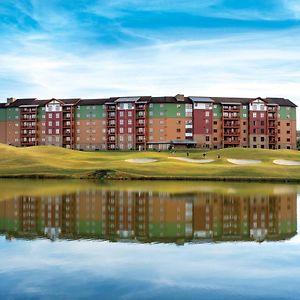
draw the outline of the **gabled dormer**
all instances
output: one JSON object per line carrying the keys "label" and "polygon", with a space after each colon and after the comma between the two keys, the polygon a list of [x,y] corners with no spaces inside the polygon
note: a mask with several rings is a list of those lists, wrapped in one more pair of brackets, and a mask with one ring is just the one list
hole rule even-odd
{"label": "gabled dormer", "polygon": [[260,97],[259,97],[255,99],[250,101],[249,104],[249,111],[267,111],[267,106],[268,102],[264,99],[263,99]]}
{"label": "gabled dormer", "polygon": [[45,108],[46,112],[60,112],[62,111],[62,107],[64,103],[62,101],[52,98],[54,99],[48,100],[50,101],[46,103]]}

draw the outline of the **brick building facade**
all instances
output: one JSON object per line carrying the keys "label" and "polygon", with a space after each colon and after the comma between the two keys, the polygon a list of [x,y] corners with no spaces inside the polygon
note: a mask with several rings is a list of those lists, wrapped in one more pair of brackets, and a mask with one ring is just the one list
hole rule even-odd
{"label": "brick building facade", "polygon": [[127,97],[96,99],[61,99],[39,100],[34,98],[24,99],[9,98],[6,103],[0,103],[0,142],[11,145],[18,146],[53,145],[73,149],[93,151],[94,150],[142,150],[149,149],[164,150],[171,146],[192,147],[210,149],[217,149],[231,147],[243,147],[273,149],[296,149],[296,105],[286,98],[237,98],[215,97],[185,97],[181,94],[174,97]]}

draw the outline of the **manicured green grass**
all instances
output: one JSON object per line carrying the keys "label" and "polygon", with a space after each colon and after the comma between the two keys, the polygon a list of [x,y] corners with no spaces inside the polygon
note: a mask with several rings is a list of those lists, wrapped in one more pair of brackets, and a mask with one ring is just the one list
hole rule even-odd
{"label": "manicured green grass", "polygon": [[[283,159],[300,161],[300,152],[292,150],[276,150],[235,148],[218,150],[207,152],[205,158],[210,159],[215,159],[214,163],[198,164],[168,159],[169,156],[186,157],[186,151],[178,151],[173,154],[166,152],[123,152],[119,151],[113,152],[84,152],[48,146],[44,146],[25,148],[17,148],[10,146],[0,144],[0,177],[9,176],[13,177],[34,176],[54,177],[61,176],[73,178],[82,178],[93,177],[96,171],[107,170],[113,171],[111,177],[118,178],[161,178],[165,179],[180,178],[186,179],[217,178],[246,179],[244,178],[265,179],[293,179],[300,180],[300,166],[281,166],[273,164],[273,159]],[[262,164],[248,165],[233,165],[227,161],[228,158],[239,159],[252,159],[261,160]],[[126,162],[127,159],[134,159],[137,158],[153,158],[158,160],[157,162],[145,164],[133,163]],[[189,158],[194,159],[199,159],[203,158],[203,151],[198,151],[194,150],[189,152]],[[218,154],[221,158],[217,159]]]}

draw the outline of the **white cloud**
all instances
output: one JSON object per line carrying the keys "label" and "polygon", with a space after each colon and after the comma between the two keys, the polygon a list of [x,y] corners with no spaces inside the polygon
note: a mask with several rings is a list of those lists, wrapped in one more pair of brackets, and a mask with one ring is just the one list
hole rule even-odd
{"label": "white cloud", "polygon": [[190,95],[233,96],[253,97],[260,96],[264,97],[269,96],[286,97],[300,104],[299,92],[300,88],[300,43],[299,32],[295,30],[272,33],[257,33],[212,39],[182,40],[171,42],[156,42],[151,46],[133,47],[84,49],[84,51],[67,51],[59,50],[47,43],[47,35],[24,36],[20,51],[17,47],[0,55],[0,77],[13,80],[18,80],[23,87],[17,90],[12,86],[1,85],[2,98],[12,95],[19,97],[27,97],[31,96],[40,98],[59,97],[97,97],[127,95],[173,95],[180,92]]}

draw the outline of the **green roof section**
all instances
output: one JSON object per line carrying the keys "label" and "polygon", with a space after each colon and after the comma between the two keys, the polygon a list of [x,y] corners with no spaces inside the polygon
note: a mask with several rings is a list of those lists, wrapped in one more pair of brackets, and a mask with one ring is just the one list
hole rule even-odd
{"label": "green roof section", "polygon": [[15,107],[10,107],[12,108],[7,108],[6,114],[7,118],[6,120],[8,121],[12,121],[19,120],[20,115],[19,108]]}
{"label": "green roof section", "polygon": [[75,112],[75,119],[78,120],[93,120],[102,119],[106,117],[105,105],[92,105],[88,106],[80,106],[76,107]]}
{"label": "green roof section", "polygon": [[278,118],[285,120],[296,120],[296,109],[295,107],[281,106],[280,107],[279,113],[280,117]]}
{"label": "green roof section", "polygon": [[76,227],[77,231],[78,234],[82,234],[86,235],[91,234],[101,235],[102,233],[103,222],[102,221],[88,220],[79,220]]}
{"label": "green roof section", "polygon": [[213,104],[213,119],[222,119],[222,105],[220,104]]}
{"label": "green roof section", "polygon": [[38,107],[37,115],[37,119],[38,121],[42,121],[45,120],[45,108],[43,107]]}
{"label": "green roof section", "polygon": [[0,121],[6,121],[7,118],[6,113],[7,115],[6,111],[6,108],[0,108]]}
{"label": "green roof section", "polygon": [[150,103],[149,106],[148,113],[148,117],[151,118],[181,118],[192,117],[190,116],[186,116],[186,104],[184,103]]}

